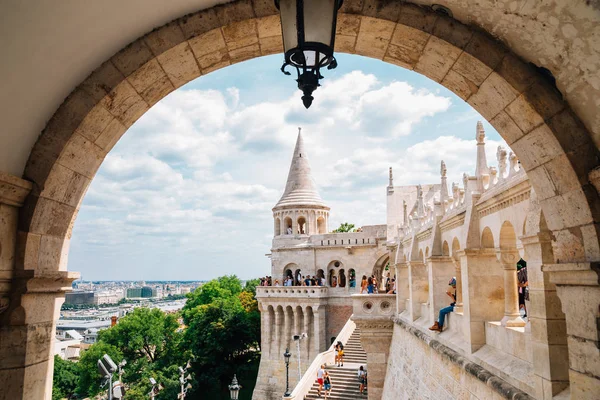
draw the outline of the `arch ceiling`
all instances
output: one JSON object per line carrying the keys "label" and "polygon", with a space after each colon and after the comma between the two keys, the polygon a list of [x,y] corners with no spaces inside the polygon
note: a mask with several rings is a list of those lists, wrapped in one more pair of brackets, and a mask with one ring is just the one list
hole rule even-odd
{"label": "arch ceiling", "polygon": [[[22,176],[29,153],[41,131],[68,94],[96,68],[118,51],[139,37],[181,16],[224,3],[229,0],[175,0],[166,2],[161,0],[104,0],[100,2],[80,2],[74,1],[38,2],[34,8],[23,2],[0,2],[0,88],[0,119],[4,123],[0,134],[0,170],[16,176]],[[405,2],[428,6],[435,3],[450,7],[454,18],[465,24],[479,27],[497,37],[521,57],[549,69],[557,79],[557,86],[592,133],[596,144],[600,144],[600,113],[595,112],[600,94],[600,13],[597,2],[582,0],[558,0],[551,2],[532,0],[527,2],[486,0],[434,0],[410,0]],[[359,13],[395,20],[399,18],[396,1],[366,0],[345,0],[342,12]],[[272,0],[245,0],[237,3],[247,4],[264,13],[273,13]],[[415,23],[432,24],[431,18],[420,21],[407,15]],[[387,5],[378,11],[379,3]],[[277,73],[277,65],[272,72]]]}

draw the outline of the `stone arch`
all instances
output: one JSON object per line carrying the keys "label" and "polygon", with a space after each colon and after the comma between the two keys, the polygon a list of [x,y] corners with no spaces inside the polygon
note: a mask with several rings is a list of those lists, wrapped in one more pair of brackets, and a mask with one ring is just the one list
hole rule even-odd
{"label": "stone arch", "polygon": [[327,233],[326,231],[326,227],[325,218],[321,216],[317,218],[317,230],[318,234],[323,234]]}
{"label": "stone arch", "polygon": [[[537,69],[516,55],[502,43],[478,28],[465,25],[449,17],[433,13],[429,9],[398,1],[388,7],[376,9],[364,2],[346,2],[339,16],[335,51],[372,57],[416,71],[447,87],[472,106],[494,126],[519,158],[538,196],[548,227],[552,231],[556,260],[573,263],[599,261],[597,225],[599,208],[598,193],[587,176],[600,162],[598,150],[589,131],[552,83]],[[66,270],[69,242],[75,217],[88,186],[106,155],[131,125],[153,105],[172,91],[199,76],[234,63],[269,54],[280,53],[282,48],[279,19],[271,2],[234,1],[183,17],[156,29],[128,45],[100,66],[69,95],[51,118],[31,151],[23,177],[33,183],[33,189],[20,212],[16,269],[34,271],[35,279],[55,278],[56,274]],[[14,301],[8,313],[15,310],[21,305]]]}
{"label": "stone arch", "polygon": [[297,220],[297,234],[308,234],[308,227],[307,220],[305,216],[299,216]]}
{"label": "stone arch", "polygon": [[[500,230],[499,237],[499,246],[501,250],[515,249],[517,244],[516,234],[513,225],[509,221],[505,221],[502,225]],[[483,243],[483,234],[482,236],[482,245]]]}
{"label": "stone arch", "polygon": [[427,246],[425,250],[425,261],[428,257],[429,259],[429,247]]}
{"label": "stone arch", "polygon": [[281,221],[279,217],[278,216],[275,220],[274,224],[274,232],[275,236],[280,236],[281,234]]}
{"label": "stone arch", "polygon": [[484,248],[493,248],[495,247],[493,234],[490,228],[486,226],[483,230],[481,237],[481,247]]}
{"label": "stone arch", "polygon": [[460,242],[458,238],[456,237],[454,237],[452,243],[452,254],[451,252],[452,257],[456,260],[458,260],[458,257],[457,252],[460,251]]}
{"label": "stone arch", "polygon": [[[584,244],[599,241],[595,229],[589,229],[597,219],[598,193],[590,185],[587,174],[600,163],[598,150],[588,131],[551,82],[541,73],[486,33],[424,8],[399,2],[393,6],[394,12],[373,14],[369,7],[344,5],[339,16],[336,51],[367,56],[412,69],[447,87],[472,106],[493,125],[516,153],[528,174],[544,208],[554,211],[554,205],[568,198],[574,215],[566,219],[556,212],[547,212],[549,228],[557,233],[557,258],[573,261],[588,261]],[[48,123],[31,153],[23,176],[34,184],[20,217],[21,252],[36,251],[41,238],[44,248],[38,251],[58,261],[46,263],[38,257],[29,257],[20,268],[57,270],[66,269],[65,253],[76,213],[87,188],[105,156],[130,126],[154,104],[176,88],[202,75],[231,64],[263,55],[281,53],[282,45],[279,19],[273,6],[243,1],[236,1],[180,18],[140,38],[117,53],[98,68],[70,94]],[[562,174],[548,173],[550,166]]]}
{"label": "stone arch", "polygon": [[292,228],[293,230],[293,225],[291,217],[287,216],[284,219],[284,234],[290,234],[291,231],[293,234]]}
{"label": "stone arch", "polygon": [[442,247],[442,256],[450,256],[450,251],[449,246],[447,241],[444,241]]}

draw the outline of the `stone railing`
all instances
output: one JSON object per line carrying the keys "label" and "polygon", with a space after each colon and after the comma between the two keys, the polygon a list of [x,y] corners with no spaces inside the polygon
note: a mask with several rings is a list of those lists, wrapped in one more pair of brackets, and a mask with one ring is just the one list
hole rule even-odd
{"label": "stone railing", "polygon": [[256,298],[269,298],[273,297],[278,298],[284,297],[285,298],[302,298],[327,297],[328,287],[322,286],[270,286],[266,287],[256,287]]}
{"label": "stone railing", "polygon": [[353,305],[353,320],[371,320],[392,319],[396,313],[396,294],[356,294],[351,296]]}
{"label": "stone railing", "polygon": [[292,392],[289,397],[283,396],[282,398],[286,400],[294,399],[295,400],[303,400],[312,387],[316,379],[317,372],[321,365],[334,364],[335,358],[335,344],[339,341],[346,343],[354,331],[356,326],[351,316],[346,323],[328,350],[317,355],[305,373]]}

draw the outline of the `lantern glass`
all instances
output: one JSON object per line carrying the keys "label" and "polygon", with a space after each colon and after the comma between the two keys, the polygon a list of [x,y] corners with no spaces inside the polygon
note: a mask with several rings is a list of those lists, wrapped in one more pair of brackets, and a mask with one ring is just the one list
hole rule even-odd
{"label": "lantern glass", "polygon": [[281,0],[279,4],[283,37],[284,51],[286,53],[291,49],[298,47],[298,36],[297,13],[297,0]]}
{"label": "lantern glass", "polygon": [[334,34],[333,27],[335,27],[334,15],[336,14],[337,0],[304,0],[304,41],[308,43],[312,42],[317,43],[321,43],[328,46],[333,50]]}

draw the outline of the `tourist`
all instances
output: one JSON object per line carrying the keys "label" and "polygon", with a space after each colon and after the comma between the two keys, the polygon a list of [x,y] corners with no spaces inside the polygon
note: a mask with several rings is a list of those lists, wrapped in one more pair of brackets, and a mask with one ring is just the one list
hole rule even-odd
{"label": "tourist", "polygon": [[311,279],[310,275],[307,275],[305,281],[305,286],[311,286]]}
{"label": "tourist", "polygon": [[273,286],[280,286],[279,281],[277,278],[275,281],[275,285]]}
{"label": "tourist", "polygon": [[337,276],[333,276],[332,278],[331,287],[337,287],[338,283]]}
{"label": "tourist", "polygon": [[321,391],[323,388],[324,381],[323,379],[325,371],[324,370],[324,365],[321,365],[317,372],[317,381],[319,386],[318,387],[318,397],[322,396],[321,395]]}
{"label": "tourist", "polygon": [[327,395],[331,395],[331,380],[330,376],[327,371],[325,371],[324,376],[324,385],[325,397],[323,398],[327,399]]}
{"label": "tourist", "polygon": [[529,301],[529,296],[528,279],[526,262],[521,258],[517,263],[518,294],[519,308],[520,311],[523,310],[522,318],[527,318],[527,312],[526,301]]}
{"label": "tourist", "polygon": [[396,279],[394,278],[392,278],[391,283],[391,289],[386,293],[389,294],[396,294]]}
{"label": "tourist", "polygon": [[386,293],[390,291],[391,289],[391,281],[390,272],[388,272],[387,275],[385,282],[385,289]]}
{"label": "tourist", "polygon": [[320,281],[320,285],[322,286],[326,286],[326,280],[324,276],[321,276]]}
{"label": "tourist", "polygon": [[302,276],[301,281],[301,286],[306,286],[306,281],[305,276]]}
{"label": "tourist", "polygon": [[287,234],[290,235],[292,234],[292,229],[293,228],[289,227],[287,229]]}
{"label": "tourist", "polygon": [[362,294],[366,294],[368,293],[367,289],[368,283],[366,275],[363,275],[361,282],[361,289],[360,293]]}
{"label": "tourist", "polygon": [[291,276],[288,276],[287,282],[287,286],[293,286],[293,280]]}
{"label": "tourist", "polygon": [[366,386],[367,380],[367,372],[365,371],[363,366],[361,365],[359,368],[358,373],[358,377],[360,385],[359,388],[360,393],[363,394]]}
{"label": "tourist", "polygon": [[372,275],[373,292],[371,293],[377,294],[378,292],[378,282],[376,277],[374,276],[376,275]]}
{"label": "tourist", "polygon": [[367,293],[369,294],[373,294],[374,292],[373,277],[369,277],[367,281]]}
{"label": "tourist", "polygon": [[344,347],[342,343],[339,341],[338,341],[336,346],[337,356],[337,365],[338,367],[342,366],[343,368]]}
{"label": "tourist", "polygon": [[448,285],[452,287],[453,291],[448,290],[446,293],[452,300],[452,303],[448,307],[442,308],[439,312],[439,316],[437,321],[428,329],[433,331],[442,332],[445,319],[447,314],[454,311],[454,307],[456,303],[456,278],[452,277],[449,282]]}

